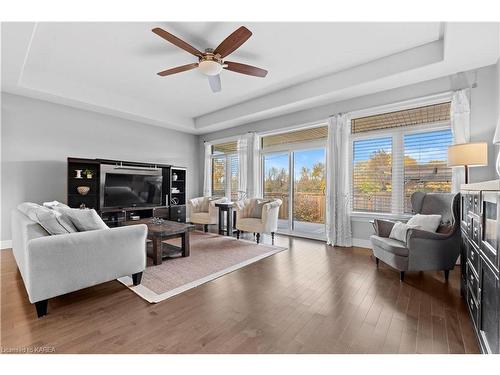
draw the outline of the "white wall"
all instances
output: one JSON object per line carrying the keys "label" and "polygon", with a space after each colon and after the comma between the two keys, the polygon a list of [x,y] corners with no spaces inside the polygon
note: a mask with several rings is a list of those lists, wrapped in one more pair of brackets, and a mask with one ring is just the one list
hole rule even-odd
{"label": "white wall", "polygon": [[27,201],[40,202],[52,200],[66,201],[66,161],[67,157],[100,158],[163,163],[188,167],[188,193],[190,197],[199,195],[198,142],[197,136],[96,113],[14,95],[2,93],[2,118],[1,141],[2,148],[1,173],[1,241],[10,240],[10,213],[20,202]]}
{"label": "white wall", "polygon": [[[207,134],[200,136],[200,151],[203,147],[203,142],[241,134],[251,131],[265,131],[279,129],[317,122],[324,121],[332,114],[342,112],[347,112],[365,109],[445,92],[456,88],[453,83],[452,77],[443,77],[437,79],[395,89],[330,104],[248,124]],[[495,169],[495,149],[491,142],[494,134],[499,108],[498,82],[499,68],[498,64],[478,69],[477,74],[477,87],[472,89],[471,96],[471,141],[489,141],[489,166],[471,169],[470,178],[471,182],[487,180],[496,178]],[[356,239],[355,244],[366,245],[369,237],[373,232],[371,224],[365,219],[353,219],[352,226],[353,237]],[[468,72],[467,75],[472,84],[475,76],[474,72]],[[200,182],[203,177],[203,169],[200,167]],[[200,153],[200,163],[202,163],[203,153]]]}

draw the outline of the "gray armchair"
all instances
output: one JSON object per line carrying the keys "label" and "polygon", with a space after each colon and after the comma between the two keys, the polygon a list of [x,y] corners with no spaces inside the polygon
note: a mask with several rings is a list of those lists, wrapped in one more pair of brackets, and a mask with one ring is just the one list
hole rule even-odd
{"label": "gray armchair", "polygon": [[445,277],[448,281],[449,271],[453,269],[459,254],[460,241],[459,212],[459,194],[445,193],[427,193],[415,192],[411,198],[412,208],[415,213],[426,214],[438,214],[442,216],[441,223],[435,233],[412,228],[407,232],[406,243],[388,237],[395,222],[376,219],[374,225],[376,234],[370,237],[377,266],[380,260],[400,271],[400,280],[404,280],[405,271],[419,271],[444,270]]}

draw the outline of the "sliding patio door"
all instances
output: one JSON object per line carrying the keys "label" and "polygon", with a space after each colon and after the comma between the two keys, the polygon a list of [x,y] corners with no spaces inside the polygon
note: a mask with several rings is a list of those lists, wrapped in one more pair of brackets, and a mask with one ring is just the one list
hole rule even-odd
{"label": "sliding patio door", "polygon": [[264,167],[263,169],[264,173],[264,198],[276,198],[281,199],[283,203],[279,210],[278,223],[278,230],[288,231],[290,227],[289,214],[290,182],[290,172],[289,174],[290,165],[289,152],[284,153],[273,153],[265,154],[263,159]]}
{"label": "sliding patio door", "polygon": [[279,212],[278,231],[284,233],[296,234],[316,238],[323,238],[325,234],[325,191],[326,187],[325,170],[325,147],[318,148],[266,153],[263,155],[264,187],[264,198],[280,198],[283,202]]}

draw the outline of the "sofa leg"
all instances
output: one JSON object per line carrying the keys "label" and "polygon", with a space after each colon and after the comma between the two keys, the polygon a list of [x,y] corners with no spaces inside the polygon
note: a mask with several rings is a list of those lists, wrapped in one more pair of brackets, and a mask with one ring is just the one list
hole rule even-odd
{"label": "sofa leg", "polygon": [[260,233],[257,233],[256,236],[256,241],[258,245],[260,241]]}
{"label": "sofa leg", "polygon": [[237,229],[236,234],[237,239],[240,239],[240,230],[238,230]]}
{"label": "sofa leg", "polygon": [[406,272],[402,271],[400,273],[400,281],[402,282],[404,281],[405,273]]}
{"label": "sofa leg", "polygon": [[449,273],[450,271],[448,270],[446,270],[444,271],[445,281],[448,281],[449,279]]}
{"label": "sofa leg", "polygon": [[208,225],[206,224],[203,225],[203,230],[205,233],[208,232]]}
{"label": "sofa leg", "polygon": [[375,257],[376,265],[377,269],[379,266],[379,259]]}
{"label": "sofa leg", "polygon": [[47,314],[48,304],[48,299],[47,299],[35,303],[35,305],[37,313],[38,318],[40,318],[46,315]]}
{"label": "sofa leg", "polygon": [[133,283],[134,286],[136,286],[140,284],[142,279],[143,272],[139,272],[132,275]]}
{"label": "sofa leg", "polygon": [[271,232],[272,244],[273,245],[274,245],[275,239],[275,232]]}

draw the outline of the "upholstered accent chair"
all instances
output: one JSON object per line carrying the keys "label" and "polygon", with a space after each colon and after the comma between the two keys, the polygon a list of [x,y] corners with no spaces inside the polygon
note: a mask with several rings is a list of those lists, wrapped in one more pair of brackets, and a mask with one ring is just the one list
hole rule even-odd
{"label": "upholstered accent chair", "polygon": [[447,193],[428,193],[416,192],[411,197],[411,202],[414,213],[425,214],[438,214],[442,217],[440,225],[435,233],[416,229],[408,229],[405,243],[388,237],[395,222],[384,220],[374,220],[375,234],[370,237],[377,267],[380,259],[388,265],[400,271],[400,278],[402,282],[406,271],[421,271],[440,270],[444,271],[445,279],[448,281],[449,271],[453,269],[459,255],[460,239],[459,203],[460,201],[459,194]]}
{"label": "upholstered accent chair", "polygon": [[214,204],[230,201],[226,198],[216,197],[199,197],[188,200],[188,206],[190,218],[190,222],[194,224],[198,224],[203,225],[204,231],[207,232],[208,230],[208,225],[217,224],[218,222],[218,212],[217,208]]}
{"label": "upholstered accent chair", "polygon": [[236,204],[236,220],[237,238],[239,239],[241,232],[253,232],[256,236],[257,243],[260,243],[260,233],[271,233],[273,245],[274,243],[274,235],[277,229],[279,209],[282,204],[281,199],[250,198],[238,201]]}

